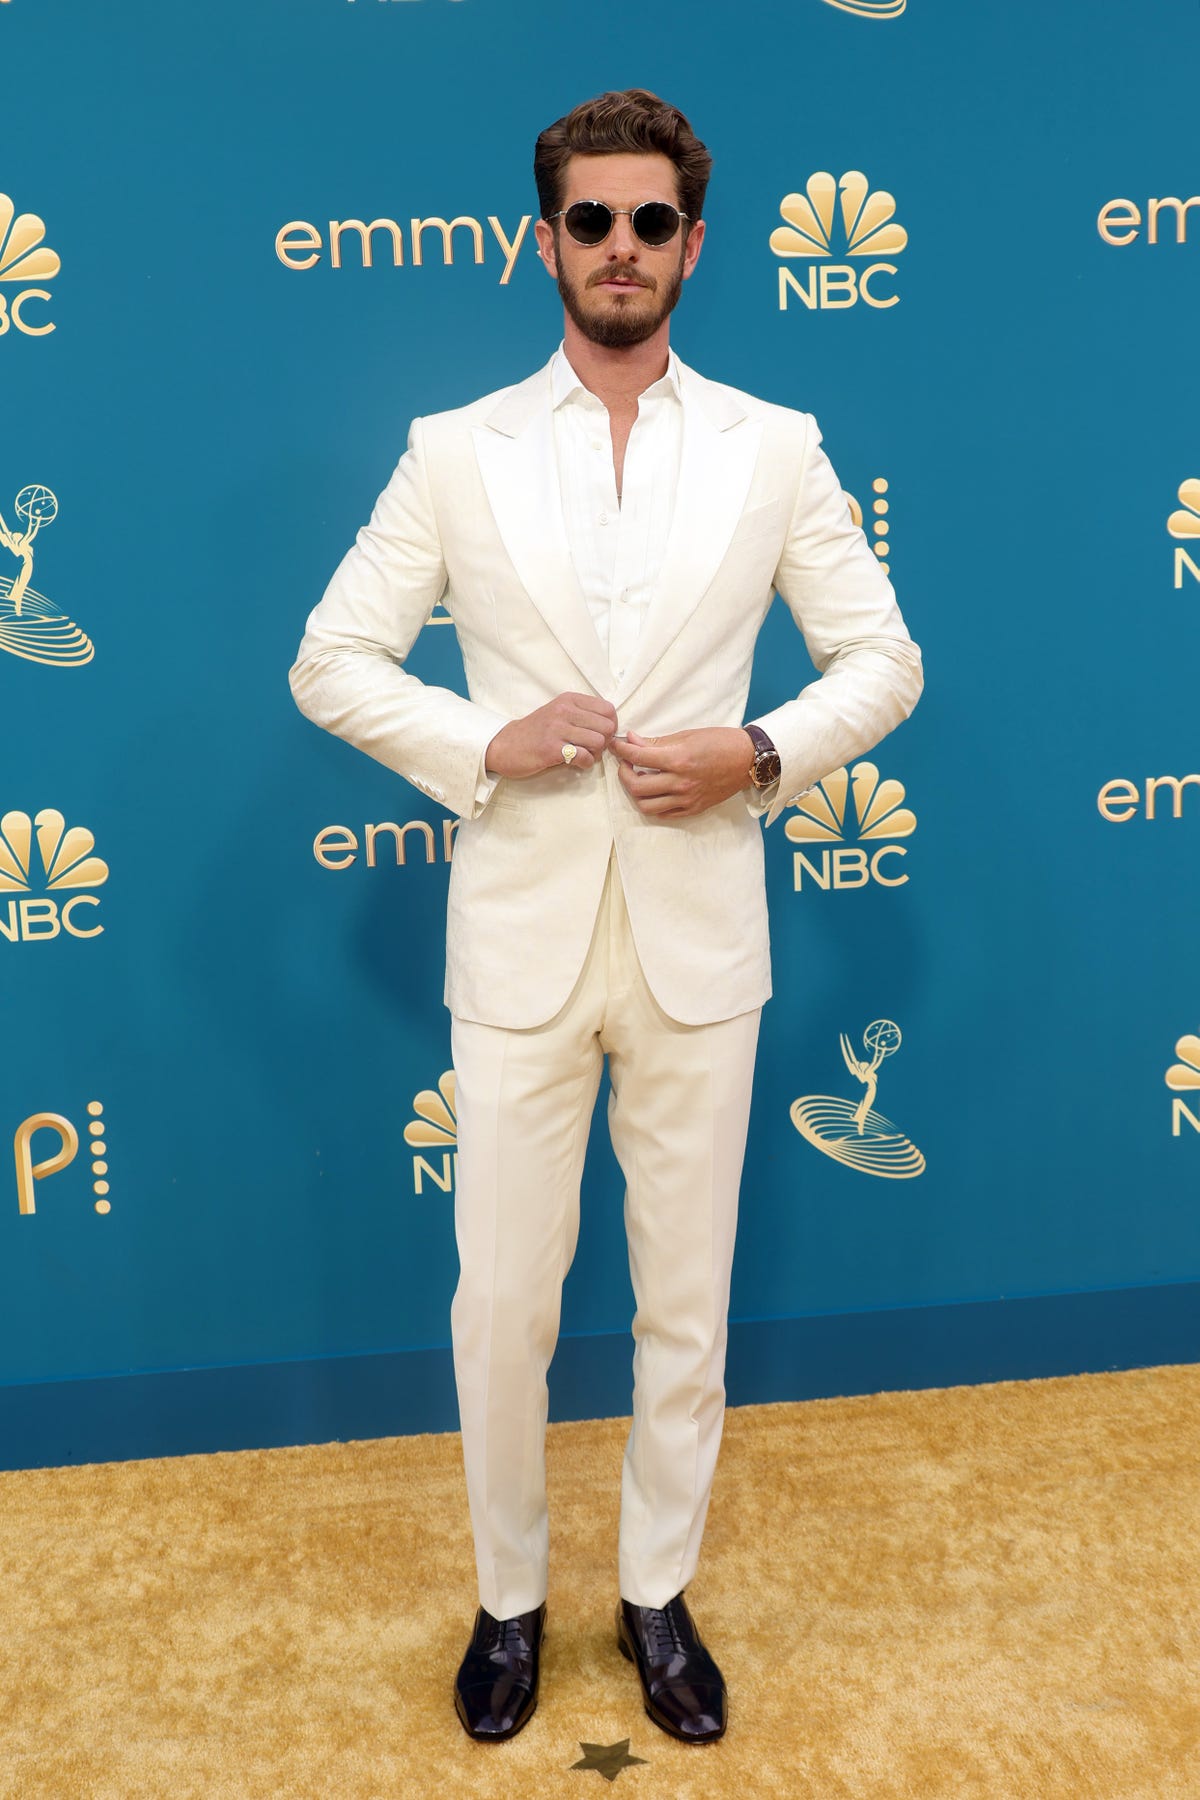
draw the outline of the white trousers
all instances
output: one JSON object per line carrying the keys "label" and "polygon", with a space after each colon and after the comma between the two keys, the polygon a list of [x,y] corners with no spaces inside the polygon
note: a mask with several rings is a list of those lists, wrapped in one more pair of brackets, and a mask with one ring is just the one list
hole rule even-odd
{"label": "white trousers", "polygon": [[543,1449],[548,1405],[547,1373],[558,1336],[562,1285],[577,1246],[581,1170],[604,1057],[610,1062],[610,1136],[626,1182],[625,1221],[635,1300],[633,1421],[623,1465],[619,1551],[620,1594],[635,1604],[660,1607],[687,1585],[695,1572],[722,1432],[727,1315],[739,1187],[746,1140],[759,1010],[706,1026],[683,1026],[660,1011],[641,974],[615,860],[610,869],[591,945],[576,987],[560,1013],[540,1028],[511,1030],[452,1019],[459,1141],[455,1217],[461,1272],[450,1319],[481,1604],[498,1619],[534,1609],[546,1598],[549,1542]]}

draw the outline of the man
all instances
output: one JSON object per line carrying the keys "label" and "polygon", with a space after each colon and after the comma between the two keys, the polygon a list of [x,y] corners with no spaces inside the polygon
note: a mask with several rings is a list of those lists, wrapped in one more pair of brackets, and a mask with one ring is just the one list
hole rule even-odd
{"label": "man", "polygon": [[[682,1594],[695,1571],[720,1439],[730,1270],[759,1014],[770,984],[761,830],[793,798],[867,750],[911,711],[921,687],[920,658],[823,452],[812,419],[702,379],[669,350],[669,316],[700,255],[710,157],[680,112],[640,89],[587,101],[539,135],[537,248],[564,301],[564,341],[545,369],[464,409],[414,422],[407,452],[310,620],[291,681],[300,708],[461,815],[448,893],[447,982],[458,1105],[457,1237],[461,1268],[451,1326],[481,1607],[455,1687],[460,1722],[479,1741],[511,1737],[536,1707],[549,1552],[543,1461],[548,1369],[558,1333],[561,1284],[573,1257],[586,1133],[605,1055],[611,1079],[610,1134],[626,1180],[626,1225],[636,1301],[633,1422],[622,1477],[617,1645],[635,1663],[650,1717],[687,1743],[718,1739],[728,1718],[725,1688]],[[791,610],[821,677],[768,716],[743,726],[754,642],[776,587]],[[432,607],[445,596],[458,630],[470,698],[422,685],[401,666]]]}

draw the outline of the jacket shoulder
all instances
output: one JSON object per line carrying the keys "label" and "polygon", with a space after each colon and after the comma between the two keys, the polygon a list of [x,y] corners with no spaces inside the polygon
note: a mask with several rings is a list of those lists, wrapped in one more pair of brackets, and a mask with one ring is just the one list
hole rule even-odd
{"label": "jacket shoulder", "polygon": [[549,393],[549,376],[547,368],[542,368],[523,380],[494,390],[459,407],[421,416],[420,424],[423,434],[437,442],[444,442],[483,424],[495,415],[505,416],[510,410],[520,410],[525,404],[535,403],[544,386]]}
{"label": "jacket shoulder", "polygon": [[732,420],[738,416],[748,417],[760,422],[776,433],[802,444],[815,428],[815,422],[810,413],[773,402],[728,384],[712,380],[689,366],[686,370],[686,381],[708,412],[719,420]]}

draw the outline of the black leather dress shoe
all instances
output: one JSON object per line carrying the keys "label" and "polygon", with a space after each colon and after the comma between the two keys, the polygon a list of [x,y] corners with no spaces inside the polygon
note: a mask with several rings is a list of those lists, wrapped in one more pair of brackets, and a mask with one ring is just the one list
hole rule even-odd
{"label": "black leather dress shoe", "polygon": [[643,1690],[646,1712],[656,1724],[677,1738],[690,1743],[708,1743],[723,1736],[727,1722],[727,1692],[719,1669],[703,1644],[681,1593],[661,1609],[637,1606],[622,1599],[617,1610],[617,1642],[622,1655],[635,1663]]}
{"label": "black leather dress shoe", "polygon": [[506,1620],[497,1620],[480,1605],[478,1609],[473,1634],[455,1681],[455,1709],[468,1735],[479,1741],[502,1741],[515,1735],[528,1721],[537,1705],[541,1640],[544,1633],[546,1608],[544,1603],[536,1609]]}

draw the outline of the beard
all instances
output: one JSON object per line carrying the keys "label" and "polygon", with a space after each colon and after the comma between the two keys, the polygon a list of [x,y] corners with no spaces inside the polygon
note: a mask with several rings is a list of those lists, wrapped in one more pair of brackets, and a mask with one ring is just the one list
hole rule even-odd
{"label": "beard", "polygon": [[656,296],[656,304],[650,307],[618,297],[598,311],[586,310],[582,303],[582,291],[607,279],[611,271],[600,269],[581,288],[570,281],[560,263],[557,284],[566,312],[582,335],[590,342],[605,348],[626,348],[648,341],[674,309],[680,297],[685,246],[681,245],[678,263],[661,283],[639,271],[623,271]]}

